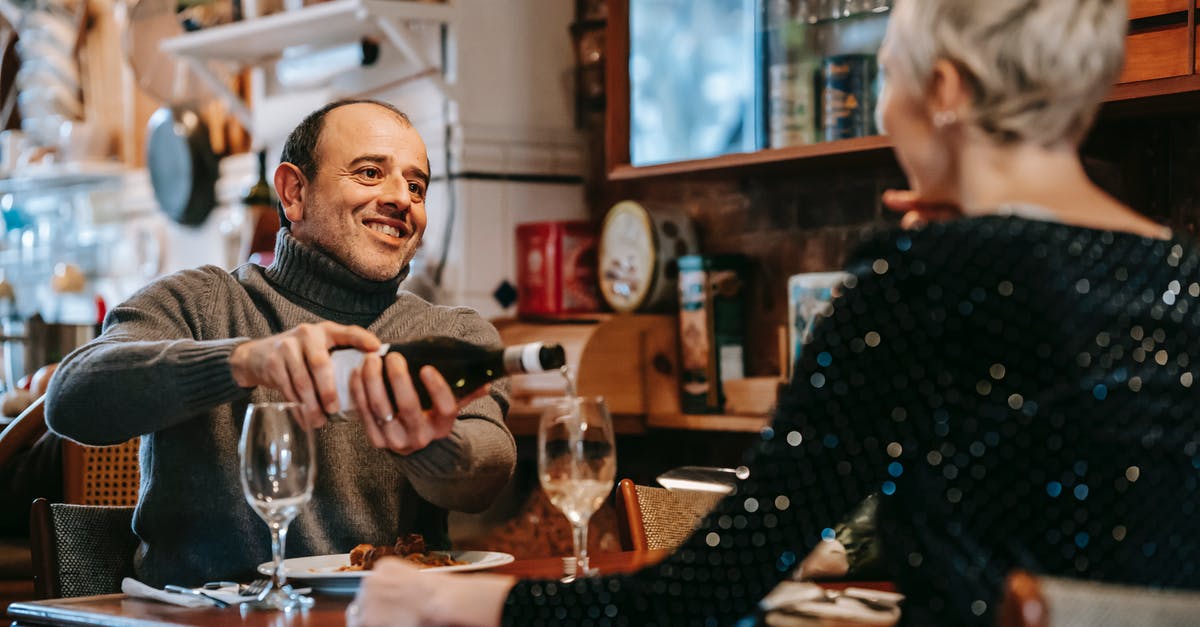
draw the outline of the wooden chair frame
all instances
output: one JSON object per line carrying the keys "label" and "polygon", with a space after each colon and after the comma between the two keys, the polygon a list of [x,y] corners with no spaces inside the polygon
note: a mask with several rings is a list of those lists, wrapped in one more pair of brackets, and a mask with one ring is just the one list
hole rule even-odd
{"label": "wooden chair frame", "polygon": [[619,523],[617,527],[619,541],[623,550],[645,551],[649,548],[640,505],[636,491],[636,484],[631,480],[626,478],[619,481],[616,493],[616,507]]}

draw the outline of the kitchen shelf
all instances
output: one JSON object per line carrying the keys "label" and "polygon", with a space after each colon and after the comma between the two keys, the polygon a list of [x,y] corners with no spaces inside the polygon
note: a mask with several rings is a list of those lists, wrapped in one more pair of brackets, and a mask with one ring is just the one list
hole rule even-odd
{"label": "kitchen shelf", "polygon": [[287,48],[299,45],[318,47],[351,42],[376,31],[375,20],[381,19],[443,23],[451,21],[455,12],[451,4],[443,3],[419,2],[412,0],[335,0],[308,6],[302,9],[282,12],[188,33],[163,41],[160,48],[165,52],[196,59],[255,64],[273,60]]}
{"label": "kitchen shelf", "polygon": [[112,185],[120,183],[126,173],[126,168],[118,163],[95,162],[91,163],[72,163],[31,166],[23,169],[6,178],[0,178],[0,193],[50,193],[70,187]]}
{"label": "kitchen shelf", "polygon": [[729,174],[747,170],[789,166],[802,162],[828,164],[890,156],[891,141],[883,136],[864,137],[757,151],[724,155],[709,158],[640,166],[624,164],[615,166],[609,173],[609,180],[631,180],[670,176],[716,173]]}
{"label": "kitchen shelf", "polygon": [[160,45],[161,50],[182,59],[208,87],[220,95],[241,124],[253,134],[256,126],[254,116],[240,95],[236,93],[209,68],[209,62],[230,64],[239,69],[270,63],[278,59],[286,49],[295,46],[322,47],[355,42],[365,36],[382,36],[416,69],[410,75],[398,78],[395,83],[418,78],[430,81],[448,98],[453,94],[440,69],[413,43],[400,25],[405,22],[419,22],[441,25],[453,24],[456,8],[451,2],[433,2],[413,0],[331,0],[292,10],[207,28],[166,39]]}
{"label": "kitchen shelf", "polygon": [[687,414],[677,415],[652,415],[647,417],[646,424],[647,428],[749,433],[757,433],[770,424],[771,416],[747,416],[707,414],[701,415]]}
{"label": "kitchen shelf", "polygon": [[[516,436],[537,436],[541,413],[531,413],[517,409],[510,411],[506,419],[506,423],[512,433]],[[643,417],[617,414],[612,416],[614,430],[617,435],[640,435],[645,433],[647,426]]]}
{"label": "kitchen shelf", "polygon": [[[617,165],[609,172],[609,179],[617,181],[701,175],[733,176],[752,172],[756,174],[792,170],[802,167],[814,168],[850,165],[854,163],[877,163],[893,159],[890,139],[884,136],[864,137],[783,148],[725,155],[716,157],[643,166]],[[1102,109],[1102,116],[1113,116],[1191,110],[1200,103],[1200,73],[1120,84],[1114,87]]]}
{"label": "kitchen shelf", "polygon": [[[703,415],[685,414],[663,415],[651,415],[647,417],[623,415],[613,415],[614,429],[618,435],[641,435],[652,429],[697,431],[735,433],[757,433],[770,424],[771,416]],[[533,436],[537,434],[540,414],[518,411],[509,412],[506,423],[513,434],[519,436]]]}

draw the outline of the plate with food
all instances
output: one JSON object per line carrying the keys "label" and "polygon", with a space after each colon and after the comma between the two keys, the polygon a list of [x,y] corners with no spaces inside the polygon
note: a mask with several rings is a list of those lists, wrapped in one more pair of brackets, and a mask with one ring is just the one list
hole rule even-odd
{"label": "plate with food", "polygon": [[[362,578],[374,568],[375,562],[383,557],[396,557],[407,560],[426,572],[447,572],[483,570],[511,563],[515,558],[509,553],[486,551],[432,551],[425,548],[423,538],[418,534],[410,534],[398,539],[394,545],[382,545],[360,544],[349,553],[284,559],[283,565],[287,579],[291,582],[312,588],[316,591],[331,594],[353,594],[357,589]],[[258,571],[269,575],[274,563],[267,562],[259,565]]]}

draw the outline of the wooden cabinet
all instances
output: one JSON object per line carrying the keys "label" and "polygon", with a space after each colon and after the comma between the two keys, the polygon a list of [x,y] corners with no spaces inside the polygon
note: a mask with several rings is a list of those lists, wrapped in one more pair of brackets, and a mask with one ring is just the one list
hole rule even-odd
{"label": "wooden cabinet", "polygon": [[1193,72],[1194,57],[1190,45],[1189,30],[1186,23],[1157,28],[1141,32],[1133,32],[1127,37],[1125,66],[1117,83],[1127,83],[1187,75]]}
{"label": "wooden cabinet", "polygon": [[1127,39],[1126,63],[1118,83],[1128,83],[1190,75],[1195,72],[1195,25],[1193,11],[1189,11],[1188,0],[1130,0],[1129,15],[1131,22],[1130,34]]}
{"label": "wooden cabinet", "polygon": [[[606,172],[610,180],[634,180],[658,177],[733,176],[803,168],[842,167],[863,161],[879,162],[891,158],[890,141],[885,137],[866,137],[778,149],[769,149],[696,160],[645,166],[630,165],[629,81],[627,76],[629,52],[629,0],[608,0],[609,14],[607,41],[607,100],[605,150]],[[1129,0],[1130,31],[1127,41],[1126,62],[1117,84],[1110,95],[1105,110],[1114,114],[1135,115],[1194,106],[1200,99],[1200,52],[1196,44],[1200,31],[1197,15],[1200,10],[1200,0]]]}
{"label": "wooden cabinet", "polygon": [[1130,20],[1135,20],[1148,17],[1168,14],[1176,12],[1186,12],[1188,8],[1188,0],[1129,0],[1128,16]]}

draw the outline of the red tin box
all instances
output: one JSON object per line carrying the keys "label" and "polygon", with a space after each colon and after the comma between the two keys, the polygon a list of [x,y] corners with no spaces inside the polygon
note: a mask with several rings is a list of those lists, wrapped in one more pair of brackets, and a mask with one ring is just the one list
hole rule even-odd
{"label": "red tin box", "polygon": [[596,227],[588,221],[553,221],[521,224],[517,228],[517,258],[518,316],[529,317],[595,312],[601,310],[596,273]]}

